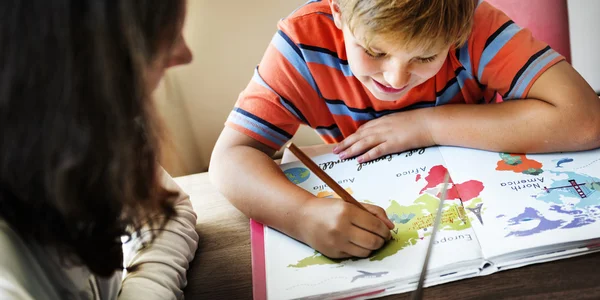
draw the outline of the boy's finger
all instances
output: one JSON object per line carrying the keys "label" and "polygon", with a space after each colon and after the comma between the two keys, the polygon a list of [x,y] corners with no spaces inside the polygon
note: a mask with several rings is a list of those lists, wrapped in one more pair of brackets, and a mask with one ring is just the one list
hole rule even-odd
{"label": "boy's finger", "polygon": [[[340,158],[354,157],[362,154],[369,150],[378,145],[383,141],[377,136],[367,136],[358,140],[351,145],[342,152],[340,154]],[[360,160],[358,162],[360,163],[365,162]]]}
{"label": "boy's finger", "polygon": [[375,205],[365,204],[363,202],[363,206],[370,212],[377,217],[391,230],[395,228],[395,226],[393,222],[388,218],[385,211],[380,207]]}
{"label": "boy's finger", "polygon": [[376,215],[387,227],[390,231],[391,230],[395,228],[395,224],[390,220],[389,219],[386,215]]}
{"label": "boy's finger", "polygon": [[367,231],[377,235],[385,240],[389,240],[391,238],[391,234],[390,230],[386,224],[378,217],[371,213],[357,208],[356,216],[351,220],[352,224]]}
{"label": "boy's finger", "polygon": [[374,234],[359,227],[353,226],[351,230],[348,233],[350,238],[350,242],[357,246],[371,251],[376,250],[380,248],[384,245],[385,241],[381,236]]}
{"label": "boy's finger", "polygon": [[385,141],[383,141],[377,145],[369,150],[358,158],[360,163],[361,162],[370,161],[381,157],[390,154],[390,151],[384,146],[386,145]]}
{"label": "boy's finger", "polygon": [[356,134],[352,134],[346,138],[335,147],[334,146],[333,153],[335,154],[339,154],[343,151],[344,151],[349,147],[355,143],[357,139],[357,135]]}
{"label": "boy's finger", "polygon": [[350,241],[349,241],[345,247],[344,246],[343,252],[344,252],[354,257],[359,257],[363,258],[368,257],[371,253],[372,251],[368,249],[359,246]]}

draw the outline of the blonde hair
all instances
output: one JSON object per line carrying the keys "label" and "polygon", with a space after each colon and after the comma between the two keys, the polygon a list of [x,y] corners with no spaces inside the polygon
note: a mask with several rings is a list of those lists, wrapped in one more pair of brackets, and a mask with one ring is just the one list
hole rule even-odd
{"label": "blonde hair", "polygon": [[365,42],[368,49],[374,35],[398,42],[409,48],[432,49],[437,46],[452,46],[459,47],[467,41],[471,31],[474,13],[478,0],[331,0],[339,3],[342,20],[354,35]]}

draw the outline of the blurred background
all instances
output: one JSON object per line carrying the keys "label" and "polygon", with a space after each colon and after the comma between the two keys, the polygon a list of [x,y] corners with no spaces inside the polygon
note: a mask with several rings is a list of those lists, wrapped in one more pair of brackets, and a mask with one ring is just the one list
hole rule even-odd
{"label": "blurred background", "polygon": [[[164,136],[160,161],[164,168],[173,176],[178,176],[207,171],[211,151],[238,96],[248,83],[257,64],[276,30],[277,21],[286,16],[307,0],[273,0],[227,1],[189,0],[184,34],[194,55],[194,61],[189,65],[175,68],[168,71],[155,94],[156,105],[165,123]],[[563,55],[570,56],[570,61],[596,91],[600,91],[600,17],[600,1],[596,0],[516,0],[489,0],[496,6],[502,9],[519,25],[530,27],[536,37],[544,40]],[[309,128],[302,127],[293,140],[300,145],[313,145],[322,143],[319,137]]]}

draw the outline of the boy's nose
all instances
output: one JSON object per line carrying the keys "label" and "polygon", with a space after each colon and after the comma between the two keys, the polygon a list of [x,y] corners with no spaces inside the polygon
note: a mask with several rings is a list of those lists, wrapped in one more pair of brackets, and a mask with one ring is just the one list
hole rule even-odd
{"label": "boy's nose", "polygon": [[386,81],[392,88],[399,89],[404,87],[409,84],[410,76],[410,72],[405,67],[402,67],[398,68],[394,69],[396,70],[391,70],[384,73],[384,77]]}

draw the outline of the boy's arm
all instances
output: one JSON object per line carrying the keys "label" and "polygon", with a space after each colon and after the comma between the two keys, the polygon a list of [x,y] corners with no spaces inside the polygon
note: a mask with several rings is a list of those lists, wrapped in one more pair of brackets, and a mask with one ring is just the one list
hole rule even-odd
{"label": "boy's arm", "polygon": [[528,153],[537,152],[572,151],[584,150],[600,147],[600,100],[593,90],[568,62],[562,61],[545,71],[534,83],[525,99],[517,101],[512,100],[490,105],[447,105],[433,108],[427,116],[433,144],[452,145],[486,149],[496,151]]}
{"label": "boy's arm", "polygon": [[390,153],[421,147],[436,145],[447,145],[467,147],[502,152],[525,153],[585,150],[600,147],[600,100],[593,90],[569,63],[562,61],[546,70],[533,84],[526,99],[505,101],[497,104],[475,105],[455,104],[421,109],[393,114],[366,123],[355,133],[347,138],[334,149],[334,153],[340,153],[342,157],[350,157],[360,155],[358,161],[368,161]]}
{"label": "boy's arm", "polygon": [[[534,38],[530,30],[522,29],[505,14],[483,0],[478,6],[475,13],[473,29],[468,42],[461,46],[450,59],[454,57],[463,69],[461,75],[466,88],[468,81],[474,81],[484,94],[486,102],[493,102],[493,92],[502,95],[504,101],[499,104],[471,105],[447,105],[392,114],[368,122],[360,127],[356,133],[346,138],[333,152],[355,156],[368,152],[357,159],[369,160],[388,153],[437,144],[452,145],[507,152],[545,152],[583,150],[600,146],[600,103],[593,90],[569,64],[562,62],[563,58],[546,44]],[[474,90],[477,99],[465,99],[466,103],[474,104],[481,96]],[[462,79],[456,74],[458,83]]]}
{"label": "boy's arm", "polygon": [[298,188],[286,178],[271,157],[276,151],[257,141],[226,126],[222,132],[212,152],[209,170],[210,179],[212,183],[216,185],[220,192],[226,196],[234,206],[250,218],[279,229],[288,234],[296,237],[301,236],[297,225],[302,217],[297,214],[301,211],[302,204],[314,195],[308,192]]}
{"label": "boy's arm", "polygon": [[221,134],[212,153],[209,171],[211,182],[228,198],[231,203],[248,217],[278,230],[309,245],[329,257],[368,256],[371,251],[380,248],[391,236],[389,230],[395,226],[388,220],[384,210],[378,207],[365,205],[372,213],[367,213],[355,206],[338,199],[318,198],[289,181],[271,157],[275,151],[263,144],[233,129],[226,127]]}

